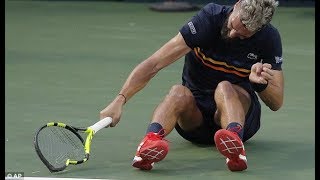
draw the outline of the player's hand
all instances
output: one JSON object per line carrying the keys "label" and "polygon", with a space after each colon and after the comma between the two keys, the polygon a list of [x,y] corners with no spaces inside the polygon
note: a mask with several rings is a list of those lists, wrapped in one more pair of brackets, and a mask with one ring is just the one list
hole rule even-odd
{"label": "player's hand", "polygon": [[253,64],[251,68],[251,72],[249,76],[249,78],[250,82],[254,83],[263,84],[267,84],[268,82],[269,81],[273,79],[273,73],[274,75],[271,64],[267,63],[263,63],[259,62],[254,64]]}
{"label": "player's hand", "polygon": [[116,125],[120,120],[122,112],[123,105],[124,103],[120,96],[117,96],[108,106],[101,111],[100,112],[100,119],[102,119],[106,117],[112,117],[112,124],[111,122],[110,127],[115,127]]}

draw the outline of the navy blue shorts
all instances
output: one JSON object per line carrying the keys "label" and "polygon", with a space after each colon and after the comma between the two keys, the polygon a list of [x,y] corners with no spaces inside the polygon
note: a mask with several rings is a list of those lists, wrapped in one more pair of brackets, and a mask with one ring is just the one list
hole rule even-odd
{"label": "navy blue shorts", "polygon": [[[203,117],[203,122],[201,126],[196,129],[192,131],[184,131],[178,124],[174,127],[180,135],[185,139],[194,143],[199,144],[214,144],[214,133],[218,130],[222,128],[214,122],[214,116],[216,109],[216,105],[213,97],[213,93],[201,93],[197,91],[194,91],[193,94],[196,101],[198,107],[202,113]],[[255,94],[251,94],[251,105],[247,114],[244,126],[244,130],[243,141],[245,141],[249,139],[259,130],[260,126],[261,106],[257,96]]]}

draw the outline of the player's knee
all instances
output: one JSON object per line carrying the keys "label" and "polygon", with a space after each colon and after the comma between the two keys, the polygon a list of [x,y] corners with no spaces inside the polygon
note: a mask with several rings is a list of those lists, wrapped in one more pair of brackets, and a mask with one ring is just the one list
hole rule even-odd
{"label": "player's knee", "polygon": [[190,103],[192,100],[193,96],[190,90],[186,87],[182,85],[174,85],[170,90],[166,98],[170,99],[170,102],[175,103],[180,105]]}
{"label": "player's knee", "polygon": [[233,97],[235,95],[237,95],[236,91],[233,87],[232,83],[231,83],[228,81],[221,81],[217,86],[215,92],[215,97],[223,96],[224,98]]}

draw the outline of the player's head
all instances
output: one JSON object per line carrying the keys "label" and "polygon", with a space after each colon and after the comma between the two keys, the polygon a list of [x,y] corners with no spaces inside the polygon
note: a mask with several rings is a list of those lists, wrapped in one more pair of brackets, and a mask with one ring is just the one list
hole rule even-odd
{"label": "player's head", "polygon": [[222,32],[222,35],[228,36],[225,38],[233,38],[237,37],[242,39],[250,37],[256,32],[260,30],[262,27],[270,22],[273,16],[275,9],[278,5],[278,1],[274,0],[238,0],[234,6],[233,10],[226,22],[225,25],[227,29],[224,29],[225,32]]}

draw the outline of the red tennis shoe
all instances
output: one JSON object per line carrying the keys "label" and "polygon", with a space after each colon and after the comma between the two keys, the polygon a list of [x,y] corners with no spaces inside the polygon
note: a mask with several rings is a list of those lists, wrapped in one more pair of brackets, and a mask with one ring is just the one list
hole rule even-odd
{"label": "red tennis shoe", "polygon": [[151,170],[153,167],[154,163],[163,160],[166,156],[168,152],[169,148],[168,142],[162,136],[157,133],[150,132],[145,136],[139,145],[137,149],[136,154],[133,160],[132,165],[133,167],[138,168],[142,170]]}
{"label": "red tennis shoe", "polygon": [[214,138],[215,144],[220,153],[226,157],[226,163],[230,171],[242,171],[246,169],[247,169],[247,161],[244,146],[242,141],[238,135],[237,133],[224,129],[220,129],[215,133]]}

